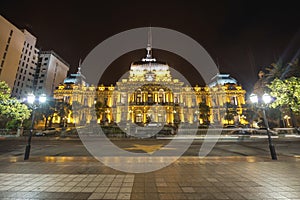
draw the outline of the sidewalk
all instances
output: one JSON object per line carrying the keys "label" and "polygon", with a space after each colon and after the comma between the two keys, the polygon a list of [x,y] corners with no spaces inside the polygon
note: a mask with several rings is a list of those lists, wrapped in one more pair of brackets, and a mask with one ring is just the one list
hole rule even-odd
{"label": "sidewalk", "polygon": [[149,199],[153,200],[160,199],[300,199],[300,159],[286,156],[280,157],[279,161],[273,161],[268,157],[235,156],[229,157],[208,157],[204,158],[192,157],[182,157],[177,161],[169,166],[160,170],[154,172],[142,174],[129,174],[117,171],[107,167],[91,157],[59,157],[41,156],[31,157],[29,161],[23,161],[21,156],[1,158],[0,171],[0,199],[142,199]]}

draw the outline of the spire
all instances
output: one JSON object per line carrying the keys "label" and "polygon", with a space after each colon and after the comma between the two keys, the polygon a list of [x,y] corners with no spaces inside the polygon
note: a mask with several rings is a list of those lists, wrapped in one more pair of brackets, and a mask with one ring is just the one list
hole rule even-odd
{"label": "spire", "polygon": [[152,57],[152,36],[151,27],[150,25],[148,32],[148,42],[146,50],[147,50],[147,58],[151,59]]}
{"label": "spire", "polygon": [[82,62],[80,57],[78,68],[77,74],[81,74],[81,68]]}
{"label": "spire", "polygon": [[154,58],[152,58],[152,32],[151,27],[149,27],[148,34],[148,39],[147,48],[146,46],[147,53],[146,58],[143,58],[142,61],[147,62],[154,62],[157,60]]}

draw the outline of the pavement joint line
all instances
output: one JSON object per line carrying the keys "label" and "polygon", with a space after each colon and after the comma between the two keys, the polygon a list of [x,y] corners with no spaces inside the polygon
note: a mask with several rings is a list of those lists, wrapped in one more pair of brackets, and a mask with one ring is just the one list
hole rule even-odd
{"label": "pavement joint line", "polygon": [[[29,160],[28,161],[24,161],[23,159],[23,155],[19,156],[12,156],[0,158],[0,160],[7,160],[11,162],[22,162],[26,163],[42,161],[40,162],[52,162],[56,163],[75,162],[101,162],[92,156],[31,156]],[[207,156],[203,157],[197,156],[182,156],[177,159],[177,161],[186,160],[193,160],[198,161],[196,160],[212,161],[210,160],[218,161],[218,160],[223,162],[224,161],[246,161],[251,160],[251,162],[256,161],[271,161],[269,157],[267,156]],[[293,158],[300,158],[300,155],[281,155],[279,154],[280,159],[277,161],[294,160],[296,160]],[[147,159],[149,157],[145,156],[137,156],[131,157],[129,156],[125,158],[129,160],[135,161],[136,158],[143,159],[143,158]],[[155,159],[160,160],[163,158],[172,160],[175,157],[169,156],[155,156],[151,159]],[[114,160],[117,158],[114,156],[107,156],[101,158],[105,159],[109,159]]]}

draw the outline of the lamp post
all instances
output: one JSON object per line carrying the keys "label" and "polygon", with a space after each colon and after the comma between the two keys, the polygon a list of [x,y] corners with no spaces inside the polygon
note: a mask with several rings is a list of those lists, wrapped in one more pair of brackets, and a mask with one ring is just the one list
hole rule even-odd
{"label": "lamp post", "polygon": [[251,94],[250,97],[250,101],[255,104],[261,103],[260,107],[261,107],[263,111],[263,115],[264,121],[266,127],[268,139],[269,147],[272,159],[273,160],[277,160],[277,156],[274,145],[272,141],[269,125],[266,115],[266,107],[264,107],[272,101],[272,97],[269,94],[265,93],[261,98],[263,102],[262,104],[261,102],[256,94]]}
{"label": "lamp post", "polygon": [[24,160],[28,160],[29,158],[31,146],[31,141],[33,133],[35,117],[35,112],[37,108],[38,108],[40,104],[45,103],[47,99],[45,94],[40,95],[38,99],[37,100],[34,94],[29,94],[27,97],[27,101],[30,106],[32,109],[32,113],[31,124],[30,131],[27,144],[26,147],[24,156]]}

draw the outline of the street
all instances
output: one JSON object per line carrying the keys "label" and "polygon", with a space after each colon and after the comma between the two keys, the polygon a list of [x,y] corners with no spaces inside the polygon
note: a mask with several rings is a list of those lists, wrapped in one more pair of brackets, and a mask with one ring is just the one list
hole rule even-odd
{"label": "street", "polygon": [[[41,137],[33,137],[32,141],[31,156],[80,156],[89,157],[91,156],[84,146],[79,138]],[[219,156],[223,157],[230,156],[269,156],[269,152],[267,140],[266,138],[238,139],[233,138],[232,140],[222,140],[217,143],[208,155],[209,156]],[[111,139],[112,142],[119,147],[127,151],[139,153],[138,152],[150,153],[169,143],[172,140],[166,139],[127,139]],[[24,154],[24,150],[26,143],[26,137],[22,137],[20,138],[7,138],[3,140],[0,140],[0,150],[1,158],[13,156],[14,157],[22,157]],[[300,156],[300,138],[273,138],[277,154],[280,160],[280,156]],[[183,156],[198,156],[199,150],[204,140],[194,140],[193,142]],[[172,149],[168,150],[172,152]]]}

